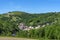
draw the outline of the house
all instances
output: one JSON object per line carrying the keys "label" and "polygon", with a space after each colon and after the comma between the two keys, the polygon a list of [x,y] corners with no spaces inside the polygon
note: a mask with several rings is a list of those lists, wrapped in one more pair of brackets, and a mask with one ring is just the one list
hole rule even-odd
{"label": "house", "polygon": [[47,25],[42,25],[42,27],[45,27]]}
{"label": "house", "polygon": [[39,24],[37,27],[34,28],[37,29],[41,27]]}
{"label": "house", "polygon": [[18,27],[19,27],[20,30],[22,30],[26,28],[25,24],[24,23],[20,23]]}
{"label": "house", "polygon": [[23,29],[25,32],[27,29],[27,31],[31,29],[28,28]]}
{"label": "house", "polygon": [[27,26],[24,30],[28,30],[35,29],[31,26],[27,27],[29,26]]}
{"label": "house", "polygon": [[35,29],[31,26],[29,26],[29,29]]}

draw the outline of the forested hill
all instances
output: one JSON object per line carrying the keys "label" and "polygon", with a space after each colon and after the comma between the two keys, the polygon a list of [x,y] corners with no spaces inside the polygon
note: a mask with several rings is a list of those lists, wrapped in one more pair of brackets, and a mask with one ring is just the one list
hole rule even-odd
{"label": "forested hill", "polygon": [[24,25],[31,26],[36,26],[40,24],[43,24],[47,22],[53,22],[58,21],[60,24],[60,12],[53,12],[45,13],[37,14],[39,13],[35,14],[32,14],[24,12],[14,11],[13,12],[9,12],[4,14],[0,14],[0,35],[10,35],[15,29],[15,31],[19,31],[18,25],[20,25],[18,24],[22,22],[26,24]]}
{"label": "forested hill", "polygon": [[[3,14],[0,15],[0,19],[1,23],[0,21],[1,24],[5,23],[14,23],[15,25],[21,22],[23,22],[27,25],[29,26],[30,25],[35,26],[39,24],[42,24],[46,22],[52,22],[59,18],[60,15],[59,12],[54,12],[56,13],[53,12],[49,13],[37,14],[30,14],[25,12],[13,11],[15,12],[10,12]],[[13,25],[14,24],[12,24],[12,25]]]}

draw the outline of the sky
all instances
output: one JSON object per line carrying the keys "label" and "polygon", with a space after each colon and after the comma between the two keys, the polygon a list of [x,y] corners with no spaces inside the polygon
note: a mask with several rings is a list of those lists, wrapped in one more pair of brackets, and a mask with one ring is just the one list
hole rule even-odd
{"label": "sky", "polygon": [[5,13],[11,11],[21,11],[31,13],[39,13],[52,12],[59,12],[60,10],[60,0],[0,0],[0,13]]}

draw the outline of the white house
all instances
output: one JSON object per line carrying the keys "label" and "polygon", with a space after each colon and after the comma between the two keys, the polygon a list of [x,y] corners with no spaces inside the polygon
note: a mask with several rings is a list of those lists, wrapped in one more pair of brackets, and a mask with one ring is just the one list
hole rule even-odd
{"label": "white house", "polygon": [[37,27],[34,28],[36,29],[40,28],[40,26],[39,24]]}
{"label": "white house", "polygon": [[45,27],[47,25],[42,25],[42,27]]}
{"label": "white house", "polygon": [[35,29],[31,26],[29,26],[29,29]]}
{"label": "white house", "polygon": [[23,29],[25,32],[27,29],[27,31],[31,29],[28,28]]}

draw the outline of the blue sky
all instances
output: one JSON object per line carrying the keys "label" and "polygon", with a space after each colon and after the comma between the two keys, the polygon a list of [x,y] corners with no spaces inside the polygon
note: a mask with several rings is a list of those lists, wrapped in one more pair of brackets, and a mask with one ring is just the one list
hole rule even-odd
{"label": "blue sky", "polygon": [[60,0],[0,0],[0,13],[5,13],[11,11],[22,11],[30,13],[38,13],[51,12],[56,12],[54,11],[59,12],[60,10]]}

